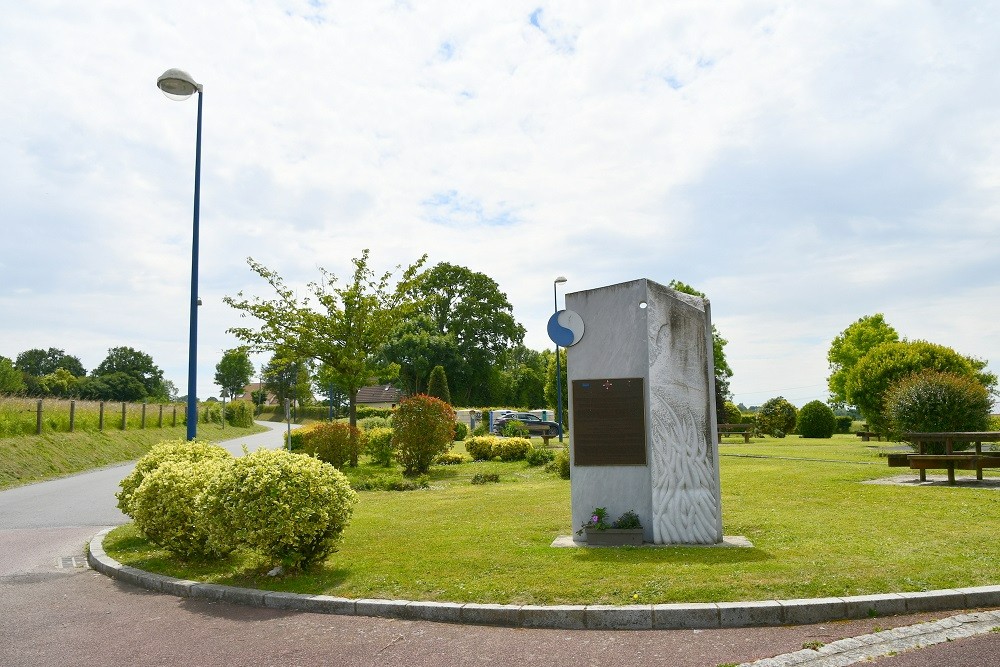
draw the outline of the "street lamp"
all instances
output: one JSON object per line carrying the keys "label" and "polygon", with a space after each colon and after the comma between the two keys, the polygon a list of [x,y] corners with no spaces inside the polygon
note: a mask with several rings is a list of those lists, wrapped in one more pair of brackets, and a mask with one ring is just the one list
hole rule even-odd
{"label": "street lamp", "polygon": [[189,74],[179,69],[169,69],[157,79],[157,87],[170,99],[177,101],[184,101],[197,91],[198,97],[194,197],[190,313],[188,393],[187,402],[187,440],[196,439],[197,419],[197,390],[196,375],[197,353],[197,308],[200,302],[197,295],[198,277],[199,224],[201,155],[202,117],[202,106],[203,86],[195,82]]}
{"label": "street lamp", "polygon": [[[559,426],[559,441],[563,443],[563,404],[561,392],[561,364],[559,352],[559,346],[557,342],[555,350],[556,360],[556,379],[557,401],[557,418]],[[554,281],[553,285],[554,303],[554,312],[558,313],[557,289],[557,285],[568,282],[564,276],[558,276]]]}

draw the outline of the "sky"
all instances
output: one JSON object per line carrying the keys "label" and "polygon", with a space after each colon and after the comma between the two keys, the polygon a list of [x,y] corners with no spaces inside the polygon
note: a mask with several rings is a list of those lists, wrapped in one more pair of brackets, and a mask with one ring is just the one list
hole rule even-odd
{"label": "sky", "polygon": [[198,396],[218,396],[213,375],[223,352],[239,343],[226,329],[247,324],[222,298],[240,293],[270,297],[269,287],[247,266],[249,256],[277,272],[302,294],[323,268],[345,278],[366,247],[377,272],[409,265],[423,255],[486,273],[505,291],[532,349],[552,348],[544,327],[553,309],[553,279],[565,275],[559,296],[632,280],[683,281],[706,293],[731,366],[733,399],[750,407],[780,395],[797,405],[827,397],[827,351],[833,338],[860,317],[881,312],[903,337],[941,343],[1000,367],[1000,4],[901,1],[735,2],[335,2],[288,0],[0,2],[0,66],[8,92],[0,103],[0,355],[13,358],[26,349],[57,347],[94,369],[114,346],[142,349],[186,394],[196,100],[168,101],[154,85],[165,69],[182,68],[204,86],[199,281]]}

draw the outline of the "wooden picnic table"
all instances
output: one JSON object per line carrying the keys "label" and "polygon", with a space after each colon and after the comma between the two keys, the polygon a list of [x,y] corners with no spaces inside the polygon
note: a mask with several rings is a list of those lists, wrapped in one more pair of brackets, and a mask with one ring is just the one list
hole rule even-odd
{"label": "wooden picnic table", "polygon": [[[1000,454],[982,454],[982,442],[1000,442],[1000,432],[987,431],[985,432],[907,432],[902,434],[902,439],[918,446],[918,454],[905,454],[907,465],[912,469],[919,469],[919,481],[926,481],[926,470],[945,468],[948,472],[948,483],[955,485],[955,469],[963,469],[976,470],[978,481],[983,479],[983,468],[1000,467]],[[945,443],[945,454],[926,454],[926,444],[941,442]],[[954,444],[964,442],[974,443],[975,452],[954,452]],[[899,465],[893,463],[890,459],[890,465]]]}

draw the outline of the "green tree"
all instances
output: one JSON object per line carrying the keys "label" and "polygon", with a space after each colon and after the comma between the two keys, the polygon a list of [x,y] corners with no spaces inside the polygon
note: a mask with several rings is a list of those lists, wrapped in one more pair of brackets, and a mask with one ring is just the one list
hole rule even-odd
{"label": "green tree", "polygon": [[38,385],[42,392],[46,395],[62,397],[69,397],[75,395],[80,382],[80,379],[64,368],[58,368],[53,372],[38,378]]}
{"label": "green tree", "polygon": [[454,440],[455,412],[449,405],[438,399],[425,395],[415,395],[401,400],[393,416],[393,441],[397,448],[397,458],[404,467],[404,474],[411,475],[426,473],[434,459],[439,455],[447,452]]}
{"label": "green tree", "polygon": [[451,398],[446,375],[443,367],[439,365],[433,368],[428,385],[427,394],[432,397],[437,398],[446,403],[451,404]]}
{"label": "green tree", "polygon": [[873,431],[886,432],[890,427],[885,411],[885,399],[893,384],[909,375],[925,370],[949,372],[975,380],[981,384],[991,396],[996,392],[997,376],[985,371],[986,361],[963,356],[951,348],[925,341],[909,341],[886,342],[876,346],[859,359],[849,373],[845,383],[846,396],[849,403],[858,407]]}
{"label": "green tree", "polygon": [[81,398],[89,400],[136,402],[142,401],[148,397],[145,386],[139,379],[125,372],[115,371],[96,376],[92,375],[80,381],[78,390]]}
{"label": "green tree", "polygon": [[795,406],[780,396],[768,400],[762,405],[757,413],[757,425],[760,431],[770,436],[781,437],[795,430],[797,418],[797,411]]}
{"label": "green tree", "polygon": [[309,294],[300,301],[294,290],[286,286],[280,275],[250,258],[248,262],[253,270],[268,282],[277,296],[269,301],[259,297],[245,298],[241,291],[236,298],[225,296],[225,303],[262,322],[260,328],[239,327],[228,330],[255,350],[270,350],[283,361],[308,358],[320,362],[333,381],[348,394],[350,425],[356,427],[356,392],[375,378],[398,374],[398,368],[386,362],[382,352],[399,323],[414,312],[417,274],[425,259],[421,259],[404,270],[394,289],[389,286],[394,272],[388,271],[377,277],[369,266],[369,251],[365,248],[361,257],[353,260],[354,272],[349,283],[341,285],[332,273],[321,268],[322,281],[309,284]]}
{"label": "green tree", "polygon": [[64,350],[50,347],[46,350],[36,348],[25,351],[18,355],[15,364],[18,369],[29,376],[39,377],[51,374],[61,368],[66,370],[76,377],[82,377],[86,375],[86,371],[77,357],[65,354]]}
{"label": "green tree", "polygon": [[900,340],[897,331],[885,321],[883,314],[876,314],[860,318],[849,326],[832,341],[828,354],[828,362],[831,373],[827,380],[830,393],[830,402],[834,407],[843,408],[849,405],[846,386],[848,376],[860,359],[872,349],[881,344]]}
{"label": "green tree", "polygon": [[501,355],[523,341],[525,330],[514,318],[512,306],[495,281],[487,275],[448,263],[439,263],[422,274],[418,286],[421,311],[430,317],[437,332],[452,338],[458,353],[457,369],[442,363],[452,383],[452,394],[461,405],[487,404],[490,370],[497,362]]}
{"label": "green tree", "polygon": [[239,347],[225,351],[222,358],[216,367],[215,383],[226,391],[234,398],[243,394],[245,388],[249,383],[255,371],[254,367],[249,358],[247,347]]}
{"label": "green tree", "polygon": [[[107,357],[94,370],[92,374],[96,378],[105,379],[105,384],[116,387],[115,391],[120,392],[111,399],[116,400],[140,400],[146,397],[161,399],[166,399],[163,383],[163,373],[148,354],[127,346],[109,348]],[[133,378],[143,387],[143,395],[132,398],[119,397],[125,394],[133,397],[135,392],[133,387],[127,386],[119,377],[107,382],[106,377],[117,373],[121,373]]]}
{"label": "green tree", "polygon": [[[557,411],[558,402],[557,398],[556,377],[556,358],[554,352],[548,350],[547,361],[545,391],[545,397],[547,405],[551,406],[554,411]],[[561,392],[563,407],[563,425],[565,428],[568,417],[568,384],[566,364],[566,348],[559,348],[560,362],[560,376]]]}
{"label": "green tree", "polygon": [[14,362],[8,358],[0,356],[0,394],[14,395],[22,393],[26,388],[21,371],[16,368]]}
{"label": "green tree", "polygon": [[382,355],[386,363],[396,363],[399,367],[399,385],[407,395],[415,395],[427,391],[427,383],[432,369],[438,365],[442,366],[454,385],[454,378],[459,375],[463,364],[454,336],[439,331],[433,319],[425,313],[420,313],[401,322],[391,336],[383,350]]}
{"label": "green tree", "polygon": [[[728,341],[722,337],[713,323],[712,327],[713,347],[713,357],[718,408],[721,412],[724,401],[730,397],[730,382],[733,372],[727,361],[724,349]],[[671,280],[668,287],[676,291],[706,299],[706,294],[696,289],[692,286],[677,280]]]}

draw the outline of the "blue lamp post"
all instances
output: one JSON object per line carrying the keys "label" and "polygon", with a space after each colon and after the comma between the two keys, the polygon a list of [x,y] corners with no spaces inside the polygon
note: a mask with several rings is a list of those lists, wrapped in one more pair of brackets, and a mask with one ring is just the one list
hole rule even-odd
{"label": "blue lamp post", "polygon": [[[559,346],[557,342],[555,350],[556,358],[556,379],[557,401],[557,418],[559,426],[559,441],[563,443],[563,405],[561,387],[561,362],[559,352]],[[554,312],[558,313],[557,284],[567,283],[567,279],[563,276],[558,276],[554,281],[553,287],[554,301]]]}
{"label": "blue lamp post", "polygon": [[171,100],[184,101],[197,91],[198,97],[193,222],[192,260],[191,277],[188,392],[187,401],[187,440],[196,439],[197,421],[197,384],[196,380],[197,362],[197,348],[198,268],[201,149],[202,123],[202,104],[203,86],[194,81],[188,73],[178,69],[169,69],[157,79],[157,87]]}

